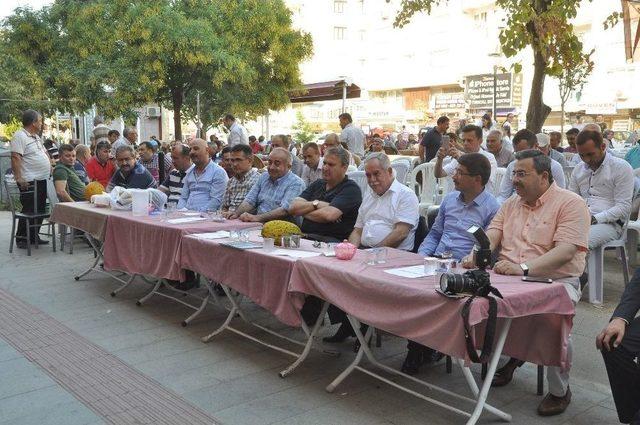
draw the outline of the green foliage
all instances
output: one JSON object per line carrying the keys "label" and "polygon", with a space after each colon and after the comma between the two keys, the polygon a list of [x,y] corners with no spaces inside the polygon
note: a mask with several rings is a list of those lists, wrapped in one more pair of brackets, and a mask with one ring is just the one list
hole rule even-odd
{"label": "green foliage", "polygon": [[195,118],[195,91],[201,90],[201,120],[213,124],[223,112],[231,111],[241,116],[263,113],[269,108],[278,110],[288,102],[287,91],[301,85],[298,64],[312,53],[310,36],[292,28],[291,14],[282,0],[159,0],[152,2],[144,0],[56,0],[51,6],[36,12],[24,9],[6,19],[1,35],[8,53],[24,61],[37,77],[36,85],[25,79],[20,86],[34,97],[40,92],[57,102],[50,107],[69,112],[84,111],[95,105],[100,113],[108,117],[131,116],[133,109],[150,102],[159,103],[176,111],[176,137],[180,134],[180,118],[191,119]]}
{"label": "green foliage", "polygon": [[296,113],[296,123],[292,127],[294,130],[294,140],[304,145],[306,143],[313,141],[315,137],[315,135],[310,124],[306,121],[304,115],[300,109]]}
{"label": "green foliage", "polygon": [[590,59],[595,50],[593,50],[586,55],[578,58],[578,62],[567,63],[563,64],[562,70],[558,78],[560,95],[562,104],[563,105],[567,102],[571,94],[575,91],[582,91],[582,89],[587,82],[588,76],[592,73],[594,66],[594,62]]}
{"label": "green foliage", "polygon": [[3,130],[4,136],[8,139],[12,139],[13,136],[15,132],[22,128],[22,125],[20,121],[14,118],[9,122],[8,123],[3,125]]}

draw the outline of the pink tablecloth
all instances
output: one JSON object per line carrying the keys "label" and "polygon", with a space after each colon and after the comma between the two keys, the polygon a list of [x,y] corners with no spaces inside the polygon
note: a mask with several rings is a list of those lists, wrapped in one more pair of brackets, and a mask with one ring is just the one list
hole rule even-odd
{"label": "pink tablecloth", "polygon": [[[239,250],[220,245],[224,240],[203,240],[191,235],[183,239],[182,246],[180,251],[179,262],[182,268],[193,270],[201,274],[236,290],[270,312],[282,322],[291,326],[300,326],[300,319],[298,312],[304,301],[304,295],[299,293],[288,293],[288,286],[290,277],[296,263],[295,259],[287,256],[278,256],[267,253],[261,249]],[[302,240],[302,250],[314,251],[311,241]],[[258,237],[252,237],[257,241]]]}
{"label": "pink tablecloth", "polygon": [[[290,279],[289,289],[293,294],[301,293],[314,295],[328,301],[365,322],[385,331],[419,342],[444,353],[468,360],[464,342],[463,323],[460,313],[464,300],[449,299],[435,292],[436,277],[410,279],[396,276],[383,272],[384,269],[422,264],[424,260],[418,255],[396,250],[388,250],[389,258],[386,264],[370,266],[364,264],[362,251],[352,261],[343,261],[333,258],[318,257],[298,261]],[[574,306],[563,285],[559,283],[550,284],[526,283],[515,277],[492,275],[492,282],[504,296],[503,300],[498,299],[498,316],[502,318],[514,318],[503,353],[542,365],[567,366],[567,338],[571,330],[574,311]],[[484,327],[482,323],[488,315],[488,301],[483,299],[473,303],[470,315],[470,323],[476,325],[476,343],[480,346]]]}
{"label": "pink tablecloth", "polygon": [[180,249],[183,236],[194,233],[213,232],[220,230],[226,230],[256,227],[257,223],[245,223],[238,220],[228,220],[222,223],[208,221],[180,224],[169,224],[160,217],[152,216],[141,217],[133,216],[131,212],[110,215],[106,230],[104,249],[104,269],[109,270],[118,270],[133,274],[143,274],[161,278],[177,280],[183,278],[180,266],[176,261]]}
{"label": "pink tablecloth", "polygon": [[111,209],[107,208],[99,208],[88,202],[68,202],[64,203],[57,203],[54,208],[50,220],[55,223],[68,226],[88,233],[96,239],[101,241],[104,240],[108,217],[113,213]]}

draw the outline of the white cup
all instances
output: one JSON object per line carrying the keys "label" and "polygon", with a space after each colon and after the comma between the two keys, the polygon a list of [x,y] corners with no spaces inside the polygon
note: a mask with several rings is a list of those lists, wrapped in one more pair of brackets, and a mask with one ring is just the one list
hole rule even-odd
{"label": "white cup", "polygon": [[274,239],[275,238],[263,238],[263,250],[266,252],[271,252],[275,250]]}

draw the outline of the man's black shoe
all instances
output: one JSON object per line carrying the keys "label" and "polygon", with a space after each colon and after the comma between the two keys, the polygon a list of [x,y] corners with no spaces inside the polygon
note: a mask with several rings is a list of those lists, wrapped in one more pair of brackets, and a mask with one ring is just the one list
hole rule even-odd
{"label": "man's black shoe", "polygon": [[27,249],[27,245],[26,241],[22,240],[18,240],[17,242],[16,240],[16,247],[19,249]]}
{"label": "man's black shoe", "polygon": [[329,337],[324,337],[322,341],[329,343],[340,343],[346,340],[347,338],[356,336],[353,330],[350,325],[342,324],[338,330],[333,336]]}
{"label": "man's black shoe", "polygon": [[415,375],[419,373],[420,368],[424,362],[423,354],[423,350],[417,349],[410,349],[407,354],[400,371],[408,375]]}
{"label": "man's black shoe", "polygon": [[224,290],[220,284],[215,284],[214,287],[214,289],[217,295],[221,297],[225,297],[227,296]]}
{"label": "man's black shoe", "polygon": [[183,291],[187,291],[197,287],[199,287],[199,282],[195,280],[192,280],[188,281],[180,282],[174,285],[174,288]]}
{"label": "man's black shoe", "polygon": [[445,355],[431,348],[427,347],[425,347],[423,351],[423,361],[426,365],[427,364],[435,363],[441,360],[444,356]]}

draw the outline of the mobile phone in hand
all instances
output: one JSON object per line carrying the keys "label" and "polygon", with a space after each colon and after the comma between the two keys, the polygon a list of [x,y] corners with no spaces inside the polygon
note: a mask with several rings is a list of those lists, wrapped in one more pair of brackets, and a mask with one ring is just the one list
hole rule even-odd
{"label": "mobile phone in hand", "polygon": [[446,135],[443,135],[442,138],[441,143],[442,141],[442,148],[443,146],[445,150],[448,151],[450,146],[450,136]]}
{"label": "mobile phone in hand", "polygon": [[522,279],[522,281],[529,282],[534,282],[550,284],[553,282],[552,279],[540,277],[523,276]]}

